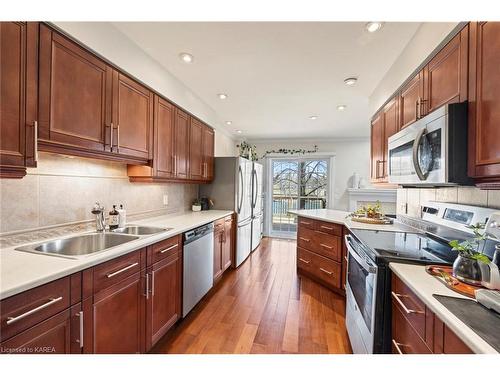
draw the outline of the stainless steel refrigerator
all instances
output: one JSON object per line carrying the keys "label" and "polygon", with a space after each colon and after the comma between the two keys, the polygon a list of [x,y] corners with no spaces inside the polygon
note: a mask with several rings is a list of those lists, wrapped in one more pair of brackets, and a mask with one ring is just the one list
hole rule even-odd
{"label": "stainless steel refrigerator", "polygon": [[252,182],[254,178],[253,167],[253,163],[245,158],[237,157],[216,157],[215,162],[214,179],[212,183],[200,186],[200,196],[211,198],[214,204],[214,209],[232,210],[236,212],[237,218],[236,249],[235,266],[238,267],[247,258],[251,251],[252,235],[252,210],[255,200],[253,199]]}
{"label": "stainless steel refrigerator", "polygon": [[263,204],[262,193],[263,171],[263,167],[260,163],[253,162],[252,175],[252,232],[251,251],[254,251],[260,244],[262,236],[263,222],[263,211],[264,213]]}

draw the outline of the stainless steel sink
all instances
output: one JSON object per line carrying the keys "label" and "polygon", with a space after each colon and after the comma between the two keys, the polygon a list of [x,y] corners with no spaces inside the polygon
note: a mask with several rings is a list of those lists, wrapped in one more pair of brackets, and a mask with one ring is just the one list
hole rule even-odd
{"label": "stainless steel sink", "polygon": [[48,241],[36,244],[29,245],[16,248],[16,250],[40,254],[72,258],[80,256],[87,255],[106,250],[125,243],[138,239],[140,237],[109,232],[107,233],[93,233],[80,235],[63,239]]}
{"label": "stainless steel sink", "polygon": [[123,228],[120,228],[112,230],[112,232],[125,234],[136,235],[141,236],[150,235],[166,231],[171,230],[171,228],[164,228],[145,226],[132,225],[128,225]]}

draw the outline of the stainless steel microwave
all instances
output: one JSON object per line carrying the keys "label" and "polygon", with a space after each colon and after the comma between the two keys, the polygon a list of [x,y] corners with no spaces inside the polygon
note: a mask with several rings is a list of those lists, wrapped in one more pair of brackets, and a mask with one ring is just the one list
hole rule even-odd
{"label": "stainless steel microwave", "polygon": [[435,186],[458,185],[471,185],[472,181],[467,175],[467,135],[468,131],[467,112],[467,102],[462,103],[450,104],[441,107],[395,134],[388,139],[388,164],[389,182],[405,186],[415,186],[426,185]]}

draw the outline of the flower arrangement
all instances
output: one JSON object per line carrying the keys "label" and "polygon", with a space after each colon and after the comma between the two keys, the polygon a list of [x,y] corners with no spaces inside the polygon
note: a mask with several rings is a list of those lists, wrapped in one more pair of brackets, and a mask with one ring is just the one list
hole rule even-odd
{"label": "flower arrangement", "polygon": [[258,160],[258,158],[255,145],[252,145],[245,141],[243,141],[235,147],[239,147],[239,155],[249,160],[254,161]]}

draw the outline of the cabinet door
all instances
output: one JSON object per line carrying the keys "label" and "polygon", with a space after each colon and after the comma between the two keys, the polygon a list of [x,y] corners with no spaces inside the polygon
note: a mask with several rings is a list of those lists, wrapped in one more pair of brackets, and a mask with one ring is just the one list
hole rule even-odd
{"label": "cabinet door", "polygon": [[[111,97],[112,69],[106,64],[72,42],[43,25],[40,25],[39,102],[39,138],[55,145],[65,152],[74,148],[87,150],[110,151],[110,142],[111,120],[110,113]],[[48,147],[43,142],[41,148]]]}
{"label": "cabinet door", "polygon": [[150,291],[147,298],[146,326],[147,344],[147,351],[164,335],[181,316],[181,262],[179,256],[179,252],[175,252],[165,260],[155,263],[149,270],[147,277],[150,277]]}
{"label": "cabinet door", "polygon": [[383,149],[384,128],[383,119],[383,114],[379,113],[372,121],[371,126],[371,177],[372,181],[376,182],[383,177],[383,160],[384,162]]}
{"label": "cabinet door", "polygon": [[423,73],[420,72],[414,77],[402,88],[400,96],[400,129],[401,129],[411,124],[421,117],[420,114],[421,110],[421,102],[423,98],[423,87],[424,82],[423,77]]}
{"label": "cabinet door", "polygon": [[388,175],[388,141],[389,137],[397,133],[398,129],[398,109],[397,111],[398,103],[398,99],[395,97],[384,107],[383,114],[384,129],[383,146],[383,176],[385,179]]}
{"label": "cabinet door", "polygon": [[214,132],[209,126],[204,126],[203,139],[203,179],[207,181],[212,181],[214,177]]}
{"label": "cabinet door", "polygon": [[0,82],[0,131],[2,135],[0,139],[0,177],[21,177],[25,175],[25,166],[36,166],[35,153],[35,132],[37,117],[38,63],[38,23],[12,22],[0,22],[0,53],[1,57]]}
{"label": "cabinet door", "polygon": [[136,273],[122,281],[108,288],[101,291],[94,295],[93,309],[92,314],[92,326],[93,330],[92,335],[93,353],[97,354],[100,353],[117,354],[126,353],[139,353],[144,352],[145,336],[145,322],[144,318],[145,300],[144,271]]}
{"label": "cabinet door", "polygon": [[201,122],[191,117],[190,130],[189,165],[190,175],[190,179],[195,180],[201,180],[204,176],[203,146],[204,126]]}
{"label": "cabinet door", "polygon": [[214,280],[217,280],[222,274],[223,270],[222,257],[223,249],[224,227],[224,220],[219,220],[215,223],[214,232],[214,264],[213,268]]}
{"label": "cabinet door", "polygon": [[5,341],[0,344],[0,349],[2,353],[39,354],[62,354],[71,353],[71,320],[70,309],[68,309],[32,327]]}
{"label": "cabinet door", "polygon": [[467,100],[467,79],[468,49],[468,27],[465,27],[462,31],[451,40],[428,64],[424,69],[425,97],[422,106],[422,115],[429,113],[445,104],[459,102]]}
{"label": "cabinet door", "polygon": [[181,179],[187,179],[189,176],[189,149],[190,141],[189,143],[190,124],[189,115],[176,107],[175,115],[174,142],[175,175],[175,177]]}
{"label": "cabinet door", "polygon": [[471,22],[469,26],[470,30],[469,85],[469,173],[472,177],[490,178],[498,183],[500,179],[500,137],[500,98],[499,94],[500,79],[500,22]]}
{"label": "cabinet door", "polygon": [[113,100],[112,123],[115,128],[114,132],[113,151],[123,155],[144,160],[148,160],[152,158],[152,147],[153,101],[153,93],[143,86],[117,71],[113,71]]}
{"label": "cabinet door", "polygon": [[224,236],[223,236],[221,261],[222,269],[223,271],[230,267],[232,263],[233,236],[233,220],[230,218],[225,220],[224,227]]}
{"label": "cabinet door", "polygon": [[170,103],[155,95],[155,111],[154,130],[155,134],[154,145],[155,150],[154,167],[157,176],[171,178],[174,174],[174,121],[175,107]]}

